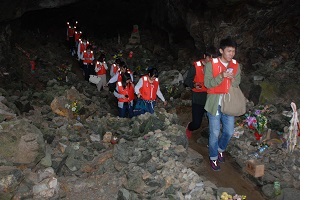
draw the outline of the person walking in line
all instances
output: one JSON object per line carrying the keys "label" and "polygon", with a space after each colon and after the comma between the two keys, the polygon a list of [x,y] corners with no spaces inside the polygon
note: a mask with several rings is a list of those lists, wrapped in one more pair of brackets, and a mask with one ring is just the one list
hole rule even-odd
{"label": "person walking in line", "polygon": [[193,66],[191,66],[188,72],[186,79],[184,80],[184,84],[191,88],[192,92],[192,121],[187,124],[186,131],[186,135],[189,140],[192,136],[192,131],[199,129],[201,125],[203,118],[205,114],[205,110],[204,108],[207,97],[207,89],[204,84],[204,68],[207,62],[211,60],[212,56],[210,53],[206,53],[204,54],[203,55],[203,59],[194,62]]}
{"label": "person walking in line", "polygon": [[69,44],[70,53],[71,53],[73,57],[74,53],[74,47],[75,43],[74,42],[74,37],[76,36],[74,36],[76,28],[77,28],[77,20],[74,25],[72,24],[68,21],[67,24],[67,31],[66,36],[67,34],[67,40]]}
{"label": "person walking in line", "polygon": [[90,44],[84,36],[82,39],[81,37],[79,41],[77,53],[78,61],[81,60],[83,52],[87,49],[88,46],[90,46]]}
{"label": "person walking in line", "polygon": [[133,83],[133,76],[132,72],[128,69],[128,67],[124,61],[120,61],[119,64],[119,68],[118,70],[114,75],[108,82],[107,84],[116,83],[114,82],[121,81],[121,74],[126,72],[130,74],[131,80]]}
{"label": "person walking in line", "polygon": [[95,71],[97,74],[97,76],[101,78],[101,79],[97,85],[97,88],[99,92],[102,88],[102,86],[104,90],[105,87],[104,87],[106,84],[106,76],[108,68],[107,64],[105,60],[106,59],[105,54],[101,54],[96,63],[95,70]]}
{"label": "person walking in line", "polygon": [[137,96],[140,100],[142,100],[145,105],[145,109],[139,111],[134,114],[137,115],[143,114],[146,112],[148,112],[152,114],[154,113],[154,108],[156,104],[157,95],[164,103],[164,107],[165,105],[166,107],[167,103],[160,89],[158,75],[158,70],[155,68],[151,68],[147,70],[148,72],[147,74],[142,76],[137,83],[134,90]]}
{"label": "person walking in line", "polygon": [[118,103],[119,117],[123,118],[127,117],[132,118],[133,116],[133,105],[135,97],[134,92],[134,84],[132,83],[130,74],[126,72],[125,72],[120,75],[122,76],[121,81],[118,81],[114,92],[114,96],[118,98]]}
{"label": "person walking in line", "polygon": [[119,65],[121,61],[119,58],[116,58],[114,63],[112,65],[110,69],[110,77],[112,77],[118,72],[120,68]]}
{"label": "person walking in line", "polygon": [[93,70],[94,72],[94,64],[93,62],[94,58],[94,54],[92,50],[91,51],[91,46],[87,46],[86,51],[85,49],[83,53],[82,54],[81,59],[83,63],[84,77],[86,81],[89,81],[90,73],[91,75]]}
{"label": "person walking in line", "polygon": [[121,81],[122,76],[121,75],[126,72],[130,74],[131,80],[133,84],[133,75],[129,69],[127,67],[126,63],[124,61],[120,61],[119,64],[119,68],[118,70],[114,75],[106,84],[106,86],[108,86],[110,91],[114,91],[115,87],[116,87],[116,83],[117,81]]}
{"label": "person walking in line", "polygon": [[75,56],[75,54],[78,55],[78,46],[82,35],[82,31],[79,30],[75,30],[74,39],[75,43],[74,47],[74,51],[72,55]]}
{"label": "person walking in line", "polygon": [[226,115],[221,112],[221,102],[223,94],[228,93],[230,87],[235,87],[239,86],[241,79],[241,70],[238,62],[234,58],[236,51],[237,47],[237,43],[229,37],[225,38],[220,41],[219,51],[221,56],[212,59],[212,61],[206,64],[205,70],[204,83],[208,93],[206,102],[205,107],[207,114],[209,122],[209,152],[210,164],[211,168],[215,171],[220,171],[220,166],[218,162],[223,163],[225,162],[224,152],[234,132],[234,116]]}

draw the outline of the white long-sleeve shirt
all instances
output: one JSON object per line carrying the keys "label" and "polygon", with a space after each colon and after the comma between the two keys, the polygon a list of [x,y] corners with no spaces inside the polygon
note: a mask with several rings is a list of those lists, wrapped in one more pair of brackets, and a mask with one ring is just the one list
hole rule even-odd
{"label": "white long-sleeve shirt", "polygon": [[[112,83],[113,83],[117,82],[118,78],[119,75],[120,77],[120,74],[118,70],[115,75],[109,80],[107,84]],[[133,83],[133,76],[134,75],[130,74],[131,80]]]}

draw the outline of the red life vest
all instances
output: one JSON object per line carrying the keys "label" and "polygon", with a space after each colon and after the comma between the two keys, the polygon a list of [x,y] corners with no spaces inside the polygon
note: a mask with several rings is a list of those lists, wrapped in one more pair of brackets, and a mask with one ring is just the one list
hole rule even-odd
{"label": "red life vest", "polygon": [[122,85],[122,82],[120,81],[117,82],[118,88],[118,93],[124,95],[128,95],[128,98],[118,98],[118,101],[123,102],[129,102],[133,100],[134,100],[135,96],[134,95],[134,86],[131,82],[129,85],[128,83],[125,89]]}
{"label": "red life vest", "polygon": [[75,31],[75,42],[79,41],[80,37],[82,34],[82,32],[80,31]]}
{"label": "red life vest", "polygon": [[200,89],[194,88],[196,87],[192,88],[192,91],[197,92],[207,92],[207,89],[204,84],[204,64],[203,66],[202,61],[196,61],[195,63],[194,61],[195,71],[196,71],[195,76],[193,82],[196,84],[200,85],[201,88]]}
{"label": "red life vest", "polygon": [[75,28],[77,28],[75,26],[73,27],[69,25],[67,31],[67,36],[69,37],[73,37],[75,32]]}
{"label": "red life vest", "polygon": [[113,64],[112,67],[113,73],[116,74],[119,69],[119,67],[115,64]]}
{"label": "red life vest", "polygon": [[[119,70],[117,81],[122,81],[122,77],[121,74],[123,73]],[[128,68],[126,72],[130,74],[132,73]]]}
{"label": "red life vest", "polygon": [[[212,94],[224,94],[228,93],[231,84],[231,80],[228,78],[224,78],[222,82],[218,85],[214,87],[210,88],[208,88],[207,93]],[[213,77],[217,77],[221,73],[224,71],[226,71],[226,67],[220,62],[218,58],[213,58],[212,61],[212,63]],[[233,59],[229,62],[228,67],[228,68],[232,68],[234,76],[236,75],[238,68],[238,64],[236,60]]]}
{"label": "red life vest", "polygon": [[156,78],[151,84],[149,81],[149,77],[147,76],[142,76],[143,84],[141,88],[140,89],[140,93],[143,99],[146,100],[156,100],[157,96],[156,94],[158,89],[159,83],[158,78]]}
{"label": "red life vest", "polygon": [[93,64],[93,60],[90,59],[93,58],[93,51],[89,51],[91,52],[89,53],[85,50],[84,49],[83,58],[84,58],[83,63],[92,64]]}
{"label": "red life vest", "polygon": [[106,74],[106,70],[103,64],[103,63],[97,61],[96,66],[98,69],[99,67],[99,72],[98,70],[97,75],[102,75]]}
{"label": "red life vest", "polygon": [[117,79],[118,83],[120,81],[122,81],[121,71],[120,73],[119,71]]}
{"label": "red life vest", "polygon": [[80,53],[81,53],[86,50],[87,46],[88,48],[89,42],[88,41],[85,43],[82,42],[84,41],[80,41]]}

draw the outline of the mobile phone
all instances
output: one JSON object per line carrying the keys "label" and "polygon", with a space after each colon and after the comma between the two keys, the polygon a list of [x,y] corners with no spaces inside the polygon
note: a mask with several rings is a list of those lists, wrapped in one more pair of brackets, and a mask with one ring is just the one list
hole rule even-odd
{"label": "mobile phone", "polygon": [[233,68],[228,68],[227,71],[229,73],[233,72]]}

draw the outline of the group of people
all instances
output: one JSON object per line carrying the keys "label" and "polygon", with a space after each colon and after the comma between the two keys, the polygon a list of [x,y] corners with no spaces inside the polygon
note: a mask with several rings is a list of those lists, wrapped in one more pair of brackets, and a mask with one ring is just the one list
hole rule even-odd
{"label": "group of people", "polygon": [[222,96],[228,93],[230,87],[238,87],[241,80],[241,70],[238,62],[234,58],[236,51],[237,43],[229,37],[221,40],[220,43],[219,50],[220,56],[213,58],[211,54],[204,54],[204,58],[194,63],[194,65],[189,70],[185,83],[188,86],[192,88],[192,121],[188,123],[186,130],[186,134],[189,140],[192,135],[192,131],[199,129],[206,111],[208,117],[209,135],[208,143],[209,149],[209,159],[211,168],[215,171],[219,171],[221,169],[219,163],[224,163],[225,159],[224,152],[228,144],[234,133],[234,127],[235,117],[225,114],[221,112],[221,106]]}
{"label": "group of people", "polygon": [[[83,74],[86,81],[90,81],[89,80],[90,75],[96,75],[97,73],[95,70],[97,64],[98,66],[100,61],[101,62],[103,56],[100,57],[96,63],[94,62],[95,58],[94,52],[93,52],[92,48],[92,44],[87,40],[86,35],[82,32],[80,27],[78,21],[73,20],[69,20],[68,22],[67,20],[67,32],[66,37],[70,51],[70,52],[72,56],[76,56],[82,70],[83,70]],[[100,73],[104,73],[104,70],[101,70]]]}
{"label": "group of people", "polygon": [[[127,117],[131,118],[138,115],[143,114],[147,112],[154,113],[154,108],[156,104],[157,95],[167,106],[167,103],[160,89],[158,77],[158,70],[151,67],[147,68],[147,73],[141,76],[136,85],[134,85],[133,78],[133,74],[128,67],[125,61],[120,58],[115,57],[115,62],[110,67],[110,79],[107,81],[108,66],[105,54],[101,53],[99,57],[96,59],[91,45],[84,35],[78,29],[78,21],[69,21],[67,24],[67,39],[72,56],[77,55],[77,59],[81,64],[85,80],[89,82],[90,75],[96,75],[101,79],[96,85],[98,91],[105,90],[109,90],[117,98],[118,102],[119,117]],[[132,50],[129,55],[129,58],[132,57]]]}
{"label": "group of people", "polygon": [[155,68],[148,68],[146,74],[141,76],[138,81],[136,85],[134,85],[131,74],[125,71],[119,73],[119,78],[117,81],[116,87],[113,93],[118,100],[119,117],[127,117],[132,118],[133,116],[137,116],[143,114],[147,112],[154,113],[154,109],[156,102],[158,96],[164,103],[164,105],[167,105],[167,102],[164,97],[160,89],[158,75],[158,70]]}
{"label": "group of people", "polygon": [[[220,40],[219,53],[221,55],[215,58],[215,53],[205,53],[202,59],[195,62],[189,70],[184,83],[192,89],[192,121],[187,124],[186,131],[186,135],[189,140],[192,136],[192,132],[200,128],[205,113],[207,114],[209,130],[209,158],[211,168],[215,171],[219,171],[220,167],[219,163],[224,163],[225,159],[224,152],[234,132],[234,127],[235,117],[225,114],[221,112],[221,106],[222,96],[228,93],[230,87],[238,87],[241,79],[241,70],[238,63],[234,58],[236,51],[237,43],[229,37]],[[119,117],[133,117],[147,112],[154,113],[154,109],[157,97],[163,101],[165,106],[167,103],[160,89],[158,75],[158,70],[155,68],[148,68],[147,73],[141,76],[135,86],[133,79],[133,75],[128,68],[125,62],[118,58],[115,61],[111,66],[110,71],[111,78],[107,83],[106,76],[108,68],[105,55],[102,53],[94,64],[94,55],[90,44],[86,39],[81,37],[81,32],[76,32],[77,21],[75,24],[68,23],[67,39],[70,45],[70,50],[73,56],[75,47],[78,60],[82,60],[85,78],[88,82],[90,74],[95,74],[101,78],[97,86],[98,91],[107,87],[114,95],[118,100]],[[76,39],[76,33],[78,40]]]}

